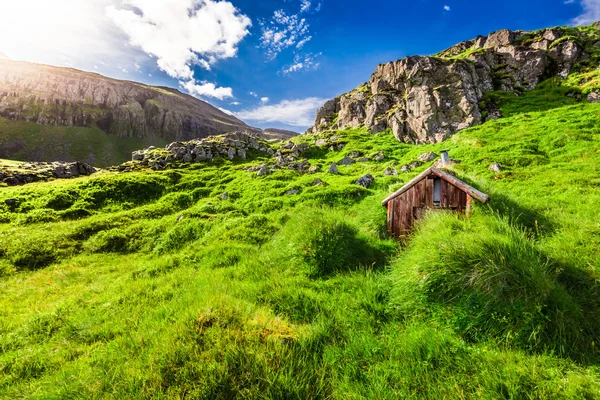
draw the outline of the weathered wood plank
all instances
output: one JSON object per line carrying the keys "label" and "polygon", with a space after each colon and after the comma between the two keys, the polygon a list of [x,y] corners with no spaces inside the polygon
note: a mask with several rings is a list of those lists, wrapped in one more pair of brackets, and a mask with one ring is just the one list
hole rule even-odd
{"label": "weathered wood plank", "polygon": [[425,198],[426,198],[425,202],[425,206],[431,208],[433,207],[433,199],[434,181],[431,177],[427,177],[426,181],[425,179],[426,185],[426,194]]}
{"label": "weathered wood plank", "polygon": [[441,183],[441,199],[440,204],[441,208],[448,208],[448,184],[445,180],[441,180],[440,185]]}
{"label": "weathered wood plank", "polygon": [[467,195],[464,191],[460,190],[459,191],[459,201],[458,210],[462,212],[466,209]]}

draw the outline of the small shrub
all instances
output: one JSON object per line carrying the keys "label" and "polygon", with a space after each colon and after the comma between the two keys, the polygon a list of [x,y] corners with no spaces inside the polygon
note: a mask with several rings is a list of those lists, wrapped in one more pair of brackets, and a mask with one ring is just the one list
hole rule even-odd
{"label": "small shrub", "polygon": [[174,193],[170,193],[165,196],[158,201],[170,208],[174,211],[182,210],[191,206],[194,202],[193,196],[187,193],[179,192]]}
{"label": "small shrub", "polygon": [[57,254],[52,245],[52,244],[41,241],[32,241],[27,243],[21,243],[18,247],[11,249],[9,257],[13,265],[19,270],[37,270],[48,266],[55,262],[57,258]]}
{"label": "small shrub", "polygon": [[356,269],[360,267],[383,266],[393,247],[387,243],[383,243],[373,236],[360,232],[359,228],[349,222],[347,216],[330,210],[301,208],[297,209],[276,241],[276,246],[285,250],[290,257],[300,259],[303,264],[308,267],[308,275],[314,278],[325,277],[335,273]]}
{"label": "small shrub", "polygon": [[20,216],[17,221],[20,224],[30,224],[39,223],[54,222],[60,220],[60,214],[53,209],[35,209],[30,211],[26,214]]}
{"label": "small shrub", "polygon": [[261,245],[271,240],[274,234],[278,231],[279,227],[270,219],[264,215],[259,214],[246,217],[231,217],[223,220],[211,230],[203,242],[211,245],[226,242],[237,242],[255,245]]}
{"label": "small shrub", "polygon": [[159,238],[154,249],[155,253],[162,254],[182,248],[186,244],[198,239],[204,234],[205,226],[202,221],[195,219],[185,219],[180,222],[178,222],[170,229]]}
{"label": "small shrub", "polygon": [[89,239],[84,245],[85,250],[92,253],[118,252],[122,252],[126,250],[130,239],[125,231],[119,228],[109,230],[100,232]]}
{"label": "small shrub", "polygon": [[0,259],[0,277],[9,275],[13,274],[16,270],[14,266],[9,262],[5,260]]}
{"label": "small shrub", "polygon": [[62,219],[67,220],[74,220],[86,218],[92,215],[92,212],[83,205],[76,205],[60,213]]}
{"label": "small shrub", "polygon": [[270,305],[276,314],[286,316],[292,323],[310,323],[322,313],[324,312],[322,303],[316,294],[311,291],[304,289],[300,289],[292,287],[286,287],[272,291],[269,287],[269,291],[261,296],[260,300]]}
{"label": "small shrub", "polygon": [[215,244],[210,246],[202,247],[190,257],[194,263],[210,268],[222,268],[235,266],[241,261],[249,258],[249,255],[256,253],[256,248],[250,245],[234,243],[228,243],[224,244]]}
{"label": "small shrub", "polygon": [[52,193],[46,203],[46,208],[48,208],[59,211],[61,210],[65,210],[72,206],[76,202],[76,197],[72,193],[65,191],[58,191],[53,193]]}

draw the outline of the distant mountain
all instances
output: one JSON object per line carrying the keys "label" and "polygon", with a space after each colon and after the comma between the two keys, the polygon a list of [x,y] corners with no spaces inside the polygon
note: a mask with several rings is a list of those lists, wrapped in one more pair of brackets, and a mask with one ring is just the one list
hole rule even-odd
{"label": "distant mountain", "polygon": [[[0,116],[6,120],[0,126],[0,158],[16,158],[15,153],[26,161],[55,161],[57,156],[63,161],[84,161],[97,164],[103,160],[122,162],[130,158],[130,153],[112,157],[98,154],[102,151],[106,152],[106,141],[112,143],[112,148],[121,149],[121,142],[127,149],[207,137],[232,131],[243,131],[261,135],[263,130],[249,126],[239,119],[225,113],[205,102],[169,87],[155,87],[136,82],[116,80],[92,73],[71,69],[9,60],[0,56]],[[80,133],[77,137],[86,136],[89,140],[80,140],[82,144],[97,142],[99,136],[104,137],[100,147],[94,146],[84,151],[67,139],[74,132]],[[30,132],[37,129],[45,132],[46,147],[49,143],[53,151],[41,147]],[[20,140],[19,126],[27,130],[27,140]],[[17,127],[12,121],[22,122]],[[22,121],[33,124],[23,126]],[[46,127],[59,127],[52,130]],[[55,132],[55,139],[50,131]],[[40,127],[34,129],[34,124]]]}
{"label": "distant mountain", "polygon": [[291,138],[300,134],[300,133],[292,131],[274,128],[268,128],[263,130],[263,132],[264,136],[268,139],[277,139],[286,140]]}
{"label": "distant mountain", "polygon": [[0,60],[10,60],[10,58],[3,53],[0,52]]}

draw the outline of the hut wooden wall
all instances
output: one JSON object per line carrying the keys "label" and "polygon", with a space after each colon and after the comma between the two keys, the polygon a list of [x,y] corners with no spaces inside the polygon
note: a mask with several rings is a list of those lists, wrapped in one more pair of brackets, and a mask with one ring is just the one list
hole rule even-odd
{"label": "hut wooden wall", "polygon": [[396,237],[406,236],[412,229],[416,220],[423,218],[428,209],[447,209],[454,210],[458,212],[464,212],[467,208],[471,200],[469,195],[460,189],[445,180],[440,179],[440,205],[434,205],[433,196],[435,175],[431,175],[422,180],[405,192],[388,203],[388,230]]}

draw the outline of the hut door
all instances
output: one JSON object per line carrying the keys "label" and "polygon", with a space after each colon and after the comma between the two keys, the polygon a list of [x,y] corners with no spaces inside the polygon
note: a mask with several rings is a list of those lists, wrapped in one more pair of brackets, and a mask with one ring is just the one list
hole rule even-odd
{"label": "hut door", "polygon": [[433,203],[434,207],[440,207],[441,203],[441,179],[439,178],[434,178],[433,193]]}

